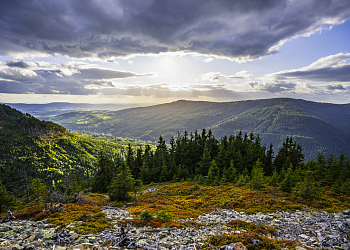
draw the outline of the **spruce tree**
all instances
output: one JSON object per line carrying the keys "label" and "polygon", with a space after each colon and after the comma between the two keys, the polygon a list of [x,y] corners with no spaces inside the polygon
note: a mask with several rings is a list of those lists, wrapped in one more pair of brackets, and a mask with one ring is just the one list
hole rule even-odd
{"label": "spruce tree", "polygon": [[292,189],[295,185],[295,182],[293,176],[293,171],[291,166],[290,168],[288,168],[287,172],[284,178],[281,182],[279,186],[282,191],[289,193],[291,193]]}
{"label": "spruce tree", "polygon": [[198,168],[196,170],[196,174],[201,174],[199,175],[206,176],[208,173],[209,169],[211,165],[211,158],[209,149],[207,143],[205,143],[203,155],[201,158],[201,160],[198,164]]}
{"label": "spruce tree", "polygon": [[38,178],[34,178],[36,179],[31,179],[29,183],[29,190],[30,198],[32,198],[34,199],[36,204],[40,205],[44,199],[46,194],[48,193],[48,191],[46,185],[44,181]]}
{"label": "spruce tree", "polygon": [[135,181],[131,174],[131,172],[125,162],[122,162],[118,175],[114,177],[111,183],[108,187],[108,196],[109,194],[111,200],[116,201],[126,201],[128,198],[128,192],[132,191],[134,188]]}
{"label": "spruce tree", "polygon": [[0,213],[1,213],[3,208],[9,206],[14,205],[16,202],[16,198],[14,196],[10,195],[8,191],[7,191],[5,187],[0,180]]}
{"label": "spruce tree", "polygon": [[237,169],[234,166],[234,161],[232,158],[230,165],[230,167],[229,168],[224,170],[224,174],[228,181],[232,183],[236,182],[238,178],[236,177],[238,177],[237,173]]}
{"label": "spruce tree", "polygon": [[254,166],[251,174],[251,178],[248,184],[248,187],[254,189],[259,189],[263,187],[264,185],[264,173],[261,161],[259,159]]}
{"label": "spruce tree", "polygon": [[310,200],[317,199],[321,197],[321,194],[317,185],[317,184],[314,179],[312,171],[308,170],[305,173],[305,177],[303,182],[301,182],[297,183],[297,184],[293,190],[293,194],[300,198]]}
{"label": "spruce tree", "polygon": [[113,171],[114,167],[114,163],[106,156],[101,152],[100,152],[98,160],[96,167],[97,170],[92,181],[92,186],[93,192],[105,193],[107,192],[107,188],[109,185],[114,175]]}
{"label": "spruce tree", "polygon": [[213,161],[212,159],[211,164],[211,165],[208,172],[208,176],[206,180],[208,186],[209,185],[214,184],[214,181],[216,181],[218,185],[219,181],[219,177],[220,179],[219,173],[219,169],[214,159]]}
{"label": "spruce tree", "polygon": [[279,175],[276,169],[275,169],[272,174],[272,175],[269,180],[268,184],[271,186],[277,186],[277,184],[279,179]]}
{"label": "spruce tree", "polygon": [[134,153],[133,148],[132,148],[130,143],[129,142],[128,147],[126,159],[126,165],[127,165],[131,172],[132,173],[134,173]]}
{"label": "spruce tree", "polygon": [[245,186],[247,182],[247,176],[246,176],[243,174],[241,174],[238,179],[237,183],[235,184],[238,186]]}

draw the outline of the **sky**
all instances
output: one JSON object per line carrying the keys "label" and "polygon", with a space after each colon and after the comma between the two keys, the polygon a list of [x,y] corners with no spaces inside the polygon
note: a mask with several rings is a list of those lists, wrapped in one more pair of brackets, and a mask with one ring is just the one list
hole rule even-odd
{"label": "sky", "polygon": [[0,8],[0,103],[40,103],[63,102],[86,103],[132,103],[155,104],[175,101],[180,99],[221,102],[285,97],[332,103],[350,103],[350,0],[153,0],[44,0],[1,0]]}

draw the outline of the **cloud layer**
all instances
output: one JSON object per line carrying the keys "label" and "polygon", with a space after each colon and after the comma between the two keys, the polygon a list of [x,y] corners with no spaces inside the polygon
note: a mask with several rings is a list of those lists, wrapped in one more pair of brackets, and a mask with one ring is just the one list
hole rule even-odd
{"label": "cloud layer", "polygon": [[280,80],[286,80],[284,79],[293,80],[301,80],[329,82],[350,82],[350,63],[345,62],[350,60],[350,53],[340,53],[338,54],[329,56],[321,58],[315,62],[306,67],[290,70],[282,71],[269,75],[270,76]]}
{"label": "cloud layer", "polygon": [[60,54],[75,58],[97,58],[106,59],[137,54],[157,54],[162,52],[179,51],[224,57],[236,60],[249,60],[276,53],[278,48],[287,40],[300,36],[306,36],[322,29],[329,25],[335,25],[343,22],[350,17],[350,1],[346,0],[321,1],[317,0],[296,1],[292,0],[272,0],[268,1],[246,0],[194,0],[190,1],[184,0],[173,1],[155,0],[102,1],[96,0],[62,0],[58,1],[13,0],[0,2],[0,55],[20,56],[27,53],[52,54]]}
{"label": "cloud layer", "polygon": [[0,85],[1,93],[32,94],[63,94],[78,95],[97,94],[103,92],[106,94],[113,94],[115,87],[112,80],[136,77],[148,77],[153,74],[138,74],[133,72],[112,70],[99,67],[98,66],[84,63],[71,63],[67,65],[58,65],[53,63],[43,62],[36,62],[8,61],[5,63],[0,62]]}

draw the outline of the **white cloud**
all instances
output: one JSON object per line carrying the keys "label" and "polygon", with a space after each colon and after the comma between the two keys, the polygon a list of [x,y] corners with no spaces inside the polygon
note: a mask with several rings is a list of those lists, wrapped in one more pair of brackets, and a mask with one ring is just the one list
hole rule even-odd
{"label": "white cloud", "polygon": [[235,75],[226,75],[222,74],[219,72],[210,72],[202,75],[202,80],[204,81],[217,82],[221,79],[219,78],[234,79],[248,79],[252,77],[252,74],[250,74],[245,70],[235,73]]}
{"label": "white cloud", "polygon": [[213,61],[215,59],[211,58],[207,58],[203,61],[207,63]]}

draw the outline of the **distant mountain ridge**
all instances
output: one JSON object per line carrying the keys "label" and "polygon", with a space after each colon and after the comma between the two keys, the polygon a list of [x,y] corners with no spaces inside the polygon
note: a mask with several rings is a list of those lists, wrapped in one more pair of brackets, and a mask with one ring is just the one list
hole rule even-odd
{"label": "distant mountain ridge", "polygon": [[203,129],[211,129],[216,138],[240,132],[259,134],[261,139],[267,146],[271,143],[278,149],[287,136],[291,136],[302,144],[307,159],[315,158],[318,152],[329,154],[333,152],[337,154],[343,153],[349,156],[350,152],[350,104],[335,104],[312,102],[299,99],[279,98],[274,99],[241,101],[233,102],[213,102],[180,100],[175,102],[145,107],[133,108],[115,111],[95,111],[66,113],[55,116],[49,119],[69,129],[110,134],[115,136],[137,138],[143,140],[155,141],[161,134],[166,140],[176,136],[177,132],[192,132]]}

